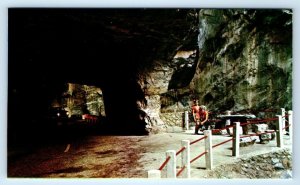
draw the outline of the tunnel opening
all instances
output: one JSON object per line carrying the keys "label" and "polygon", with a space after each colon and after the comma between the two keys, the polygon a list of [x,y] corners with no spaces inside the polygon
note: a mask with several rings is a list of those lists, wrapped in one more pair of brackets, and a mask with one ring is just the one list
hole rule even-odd
{"label": "tunnel opening", "polygon": [[[36,138],[47,136],[53,139],[57,134],[57,130],[51,126],[47,117],[49,107],[55,99],[60,99],[68,83],[97,86],[103,91],[103,98],[105,106],[105,126],[98,129],[100,134],[130,134],[141,135],[146,134],[144,117],[145,113],[137,105],[137,101],[147,105],[144,92],[138,81],[138,74],[140,69],[147,65],[151,59],[156,43],[154,39],[143,36],[137,33],[131,33],[111,23],[104,23],[111,18],[113,23],[121,17],[115,16],[114,10],[108,12],[101,10],[101,16],[95,14],[94,10],[78,11],[39,9],[9,9],[9,30],[8,95],[8,136],[9,144],[27,140],[39,142]],[[65,128],[63,135],[72,135],[72,131]],[[127,16],[135,12],[124,10],[122,12]],[[97,21],[92,19],[97,17]]]}
{"label": "tunnel opening", "polygon": [[[49,118],[49,108],[54,100],[58,100],[61,105],[61,99],[66,89],[66,83],[71,82],[90,85],[94,85],[101,88],[103,96],[105,112],[105,116],[101,117],[101,126],[97,127],[98,131],[93,130],[93,133],[102,134],[127,134],[142,135],[147,134],[145,127],[145,120],[140,116],[143,112],[139,109],[136,102],[140,101],[146,104],[145,95],[136,79],[136,67],[134,63],[130,64],[130,68],[127,67],[126,61],[134,62],[135,59],[130,56],[127,51],[119,52],[121,57],[111,57],[115,54],[110,51],[115,51],[115,49],[106,52],[109,57],[105,57],[101,56],[101,61],[110,61],[107,63],[101,63],[87,68],[83,61],[90,60],[100,60],[93,57],[87,57],[86,60],[79,60],[83,57],[79,55],[67,59],[62,55],[58,62],[48,66],[51,70],[42,69],[37,66],[30,68],[23,69],[18,66],[10,66],[10,91],[8,111],[8,126],[10,138],[15,134],[17,138],[16,143],[24,138],[28,138],[33,141],[41,135],[49,135],[48,139],[53,138],[50,133],[56,133],[65,131],[67,133],[61,133],[60,140],[73,132],[74,138],[88,133],[77,128],[69,128],[68,125],[63,130],[57,130],[53,123]],[[69,65],[67,67],[59,65],[59,61],[66,63],[66,61],[72,61],[79,65],[74,67]],[[46,59],[42,57],[37,59],[44,61],[47,66],[53,58]],[[82,114],[91,114],[86,107],[82,109]],[[29,138],[32,134],[35,138]],[[126,64],[119,63],[121,60]],[[61,66],[55,70],[57,65]],[[82,96],[84,102],[86,97]],[[42,134],[46,132],[51,132],[48,134]],[[48,53],[47,50],[42,52]]]}
{"label": "tunnel opening", "polygon": [[[127,134],[142,135],[147,134],[146,121],[147,114],[151,115],[147,119],[162,128],[164,123],[159,119],[160,99],[160,94],[165,93],[170,79],[164,74],[172,75],[173,67],[168,64],[176,53],[175,51],[191,43],[196,44],[198,31],[192,24],[197,24],[197,10],[184,9],[81,9],[63,8],[59,9],[53,8],[9,8],[8,14],[8,128],[9,142],[16,140],[11,138],[17,137],[19,141],[32,137],[32,140],[44,136],[46,131],[49,138],[55,138],[56,131],[45,118],[50,105],[61,96],[66,88],[66,84],[71,83],[99,87],[102,91],[105,113],[105,125],[100,133]],[[71,135],[72,131],[65,128],[67,135]]]}

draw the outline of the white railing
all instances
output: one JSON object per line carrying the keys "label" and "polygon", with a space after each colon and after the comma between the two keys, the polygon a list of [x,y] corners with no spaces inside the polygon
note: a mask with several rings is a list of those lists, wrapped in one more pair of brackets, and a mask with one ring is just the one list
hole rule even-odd
{"label": "white railing", "polygon": [[[232,139],[230,139],[214,145],[212,145],[212,130],[204,130],[204,136],[201,138],[191,142],[188,140],[182,140],[181,143],[182,147],[179,151],[171,150],[166,151],[166,159],[163,163],[158,170],[148,170],[148,178],[161,178],[161,172],[166,166],[166,178],[176,178],[180,175],[184,178],[191,178],[191,163],[197,160],[205,154],[205,159],[206,169],[210,170],[213,169],[213,148],[219,146],[228,142],[232,140],[232,156],[239,157],[240,145],[240,125],[255,124],[259,122],[245,123],[235,122],[233,126],[233,134]],[[276,131],[271,131],[276,133],[276,137],[277,147],[282,148],[284,147],[283,138],[284,131],[289,127],[289,135],[290,141],[292,141],[293,133],[293,111],[289,111],[287,116],[285,115],[285,111],[282,107],[282,114],[277,116],[278,120],[276,127]],[[205,139],[205,151],[193,159],[190,159],[190,146],[200,141]],[[181,154],[181,168],[177,173],[176,164],[176,156]],[[188,121],[185,121],[186,128],[188,128]],[[189,119],[185,112],[185,120]],[[271,118],[272,121],[277,120],[276,118]],[[265,134],[261,133],[259,134],[253,134],[256,135]],[[288,121],[286,121],[286,117],[288,117]],[[272,132],[268,131],[267,134]],[[252,134],[247,136],[253,136]],[[228,129],[229,127],[223,128]],[[246,135],[242,137],[247,137]],[[286,126],[286,122],[288,123]]]}

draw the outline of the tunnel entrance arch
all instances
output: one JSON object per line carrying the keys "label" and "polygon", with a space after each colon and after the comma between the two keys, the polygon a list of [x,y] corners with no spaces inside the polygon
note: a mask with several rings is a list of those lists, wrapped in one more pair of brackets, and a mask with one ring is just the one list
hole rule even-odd
{"label": "tunnel entrance arch", "polygon": [[[103,90],[103,95],[107,120],[111,130],[116,130],[120,133],[145,133],[145,112],[136,106],[139,101],[146,106],[149,100],[153,115],[159,120],[160,101],[159,97],[162,92],[160,85],[153,81],[149,86],[141,83],[141,79],[148,74],[153,77],[160,78],[159,82],[166,86],[173,70],[169,64],[178,49],[191,44],[192,48],[197,47],[197,39],[198,29],[192,24],[197,24],[197,10],[159,9],[31,9],[21,8],[17,9],[11,8],[9,12],[9,69],[8,76],[9,80],[8,115],[9,130],[15,130],[23,128],[23,118],[29,118],[25,121],[39,132],[45,130],[39,120],[43,119],[52,100],[60,96],[66,83],[73,83],[97,86]],[[34,112],[34,117],[27,116]]]}

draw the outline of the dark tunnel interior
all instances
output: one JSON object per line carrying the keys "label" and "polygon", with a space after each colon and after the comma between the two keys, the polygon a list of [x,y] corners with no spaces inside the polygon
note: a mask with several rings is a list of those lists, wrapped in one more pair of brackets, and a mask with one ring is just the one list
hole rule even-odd
{"label": "dark tunnel interior", "polygon": [[[9,9],[8,76],[8,131],[9,141],[15,137],[22,138],[31,136],[36,137],[37,133],[44,135],[48,128],[44,123],[48,108],[52,100],[60,95],[68,82],[98,86],[103,90],[107,124],[118,133],[135,133],[142,134],[145,130],[145,122],[138,119],[139,111],[136,106],[136,100],[145,101],[145,95],[137,81],[137,75],[142,63],[146,64],[153,53],[153,49],[157,43],[155,40],[113,26],[113,22],[106,22],[115,14],[114,10],[105,10],[99,11],[95,10],[67,9],[22,9],[15,8]],[[142,10],[121,10],[130,17]],[[128,24],[123,20],[118,17],[111,21],[124,21],[122,24]]]}

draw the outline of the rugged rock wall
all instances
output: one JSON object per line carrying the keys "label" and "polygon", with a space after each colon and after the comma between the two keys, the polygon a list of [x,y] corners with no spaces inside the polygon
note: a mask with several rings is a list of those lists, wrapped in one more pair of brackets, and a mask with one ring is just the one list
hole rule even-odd
{"label": "rugged rock wall", "polygon": [[201,10],[199,17],[200,22],[199,47],[199,60],[195,75],[189,87],[194,90],[196,96],[202,104],[206,104],[212,110],[226,110],[230,109],[236,111],[248,109],[253,110],[284,107],[290,109],[292,108],[292,16],[290,11],[286,10]]}
{"label": "rugged rock wall", "polygon": [[103,98],[101,89],[97,87],[93,86],[83,85],[71,83],[67,83],[67,88],[62,97],[62,105],[67,112],[68,110],[69,116],[75,115],[80,116],[83,114],[89,114],[99,116],[105,116],[105,112]]}
{"label": "rugged rock wall", "polygon": [[[160,106],[156,106],[156,111],[167,112],[190,110],[192,99],[198,99],[201,104],[205,104],[210,111],[223,111],[227,110],[240,111],[246,110],[255,111],[267,109],[278,109],[283,107],[287,109],[292,109],[292,12],[289,10],[276,10],[212,9],[202,9],[196,15],[199,20],[198,24],[194,22],[194,27],[198,27],[198,48],[189,47],[188,49],[181,48],[176,51],[168,63],[164,62],[160,62],[154,63],[154,67],[147,79],[148,86],[142,86],[148,90],[149,94],[153,93],[160,96]],[[193,43],[192,38],[189,43]]]}
{"label": "rugged rock wall", "polygon": [[[161,108],[167,105],[161,102],[165,102],[168,92],[188,85],[193,76],[196,62],[195,58],[196,58],[198,30],[198,10],[180,10],[178,9],[176,14],[183,15],[185,18],[178,21],[175,15],[173,20],[171,13],[167,15],[168,21],[161,26],[160,33],[168,32],[156,41],[161,45],[157,48],[153,48],[155,52],[151,57],[151,60],[147,60],[143,61],[143,65],[139,65],[139,71],[137,75],[139,85],[144,91],[146,101],[145,106],[142,110],[149,116],[149,121],[147,121],[147,127],[156,132],[166,129],[166,123],[160,118]],[[169,25],[175,29],[173,30],[162,30],[165,29],[170,29],[165,25]],[[170,103],[174,105],[174,100]]]}
{"label": "rugged rock wall", "polygon": [[174,126],[183,127],[184,119],[183,121],[184,116],[184,112],[172,112],[174,113],[168,112],[170,113],[161,113],[160,116],[161,118],[167,126]]}

